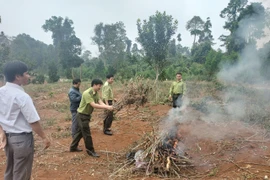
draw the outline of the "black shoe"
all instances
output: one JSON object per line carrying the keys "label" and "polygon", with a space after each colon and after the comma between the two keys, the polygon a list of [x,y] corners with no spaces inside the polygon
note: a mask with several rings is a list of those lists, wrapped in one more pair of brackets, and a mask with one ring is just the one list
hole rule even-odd
{"label": "black shoe", "polygon": [[70,152],[80,152],[84,150],[77,148],[75,149],[70,149]]}
{"label": "black shoe", "polygon": [[98,157],[96,158],[100,157],[97,153],[93,152],[94,151],[87,150],[87,154],[94,157]]}
{"label": "black shoe", "polygon": [[110,135],[110,136],[114,134],[109,130],[105,130],[104,132],[105,133],[103,134]]}

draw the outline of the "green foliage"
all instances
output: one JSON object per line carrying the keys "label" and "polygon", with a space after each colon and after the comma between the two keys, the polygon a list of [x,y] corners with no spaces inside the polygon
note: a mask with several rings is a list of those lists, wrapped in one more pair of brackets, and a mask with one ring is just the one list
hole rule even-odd
{"label": "green foliage", "polygon": [[116,72],[117,71],[122,68],[124,68],[123,66],[123,62],[125,58],[126,53],[129,54],[131,50],[130,50],[132,42],[126,37],[126,33],[125,26],[123,22],[115,22],[117,23],[110,24],[106,24],[100,23],[96,25],[94,31],[96,36],[92,37],[93,42],[98,46],[98,47],[100,54],[99,58],[103,60],[104,66],[110,66],[110,70],[111,69],[113,68]]}
{"label": "green foliage", "polygon": [[223,46],[224,45],[229,53],[233,52],[233,51],[237,52],[241,52],[247,45],[251,43],[255,43],[255,40],[263,37],[264,33],[264,29],[267,24],[268,15],[265,9],[261,3],[252,3],[249,5],[247,5],[248,1],[246,0],[230,0],[228,6],[222,10],[220,16],[227,19],[223,28],[230,31],[230,35],[221,35],[220,40],[224,42]]}
{"label": "green foliage", "polygon": [[[59,58],[62,65],[64,69],[70,69],[74,67],[79,67],[83,62],[83,58],[82,60],[79,56],[81,53],[81,41],[80,39],[76,37],[73,25],[73,21],[68,18],[62,19],[64,18],[60,17],[53,16],[48,20],[46,20],[44,25],[42,27],[45,32],[51,31],[52,35],[53,43],[58,53]],[[66,77],[70,77],[69,75]]]}
{"label": "green foliage", "polygon": [[60,76],[58,74],[58,70],[56,64],[52,62],[53,63],[50,63],[48,68],[49,70],[48,74],[49,78],[49,82],[52,83],[57,82],[60,78]]}
{"label": "green foliage", "polygon": [[221,51],[216,51],[212,49],[211,51],[210,49],[210,51],[206,57],[205,67],[207,76],[208,76],[208,80],[212,80],[213,79],[215,74],[220,71],[219,66],[220,62],[222,61],[223,55]]}
{"label": "green foliage", "polygon": [[211,49],[212,49],[211,44],[210,42],[203,42],[205,43],[198,44],[194,44],[191,50],[192,61],[198,63],[204,64],[205,63],[207,54],[209,53]]}
{"label": "green foliage", "polygon": [[186,27],[187,30],[190,31],[191,36],[192,35],[194,35],[194,39],[193,43],[194,45],[196,41],[196,37],[201,35],[204,29],[204,21],[198,16],[194,16],[192,19],[187,22]]}
{"label": "green foliage", "polygon": [[214,38],[213,38],[211,29],[209,28],[212,28],[212,24],[209,17],[208,17],[206,22],[204,23],[203,30],[200,34],[199,39],[198,43],[199,41],[199,43],[203,42],[207,42],[208,43],[213,44],[213,42]]}
{"label": "green foliage", "polygon": [[42,74],[40,74],[36,76],[32,81],[33,84],[44,84],[45,80],[45,76]]}
{"label": "green foliage", "polygon": [[167,15],[166,12],[161,13],[157,11],[155,15],[150,16],[148,21],[144,20],[142,23],[140,19],[137,22],[138,33],[139,37],[138,36],[137,40],[142,46],[146,53],[145,59],[147,63],[153,67],[155,69],[156,73],[156,80],[157,80],[160,73],[168,64],[168,62],[166,58],[167,56],[169,43],[177,28],[178,22],[174,20],[172,16]]}

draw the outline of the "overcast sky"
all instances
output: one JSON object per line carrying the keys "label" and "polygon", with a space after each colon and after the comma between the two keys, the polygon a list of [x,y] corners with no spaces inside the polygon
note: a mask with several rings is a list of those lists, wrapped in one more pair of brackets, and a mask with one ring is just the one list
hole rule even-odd
{"label": "overcast sky", "polygon": [[[216,43],[215,48],[219,47],[220,43],[218,37],[222,34],[228,33],[223,29],[224,21],[219,15],[222,9],[226,7],[230,0],[145,0],[61,0],[48,0],[44,1],[34,0],[0,0],[0,15],[2,18],[2,24],[0,24],[0,31],[4,31],[7,36],[15,36],[21,33],[25,33],[36,39],[44,42],[47,44],[52,44],[51,33],[45,33],[41,27],[44,24],[46,19],[48,19],[52,16],[57,16],[68,17],[73,20],[76,34],[82,41],[84,49],[88,49],[92,52],[93,56],[97,56],[98,52],[96,45],[92,44],[91,38],[94,34],[93,32],[95,25],[101,22],[105,23],[114,23],[120,21],[125,23],[128,38],[134,43],[137,36],[137,31],[136,22],[138,18],[143,19],[148,19],[149,16],[154,14],[157,10],[162,12],[164,11],[178,20],[178,33],[182,33],[182,45],[189,46],[193,43],[193,39],[185,28],[186,22],[191,19],[194,15],[198,15],[204,20],[210,16],[213,27],[212,30]],[[262,0],[266,5],[270,0]]]}

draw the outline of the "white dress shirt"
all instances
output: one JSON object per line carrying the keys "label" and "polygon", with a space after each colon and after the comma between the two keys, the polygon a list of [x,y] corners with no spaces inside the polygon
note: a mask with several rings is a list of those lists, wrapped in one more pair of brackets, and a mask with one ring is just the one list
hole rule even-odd
{"label": "white dress shirt", "polygon": [[8,133],[13,133],[32,132],[32,129],[29,123],[33,123],[40,120],[40,118],[38,114],[31,98],[24,90],[22,87],[16,84],[7,82],[6,85],[0,88],[0,124],[5,132]]}

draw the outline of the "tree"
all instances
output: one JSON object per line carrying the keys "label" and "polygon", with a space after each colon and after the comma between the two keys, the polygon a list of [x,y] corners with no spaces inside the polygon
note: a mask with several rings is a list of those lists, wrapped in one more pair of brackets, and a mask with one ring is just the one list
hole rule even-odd
{"label": "tree", "polygon": [[261,3],[252,3],[249,5],[247,5],[247,0],[231,0],[227,7],[221,12],[220,16],[223,18],[227,18],[224,28],[230,31],[230,34],[226,36],[222,35],[220,38],[224,43],[229,53],[233,51],[240,52],[249,44],[253,44],[255,47],[256,40],[264,36],[264,29],[268,24],[267,12]]}
{"label": "tree", "polygon": [[186,27],[187,30],[190,31],[191,36],[192,35],[194,35],[194,39],[193,43],[194,45],[196,41],[196,37],[200,35],[201,35],[202,32],[204,28],[204,21],[198,16],[194,16],[192,19],[187,22]]}
{"label": "tree", "polygon": [[221,11],[220,16],[222,18],[226,18],[227,20],[224,25],[223,28],[229,31],[230,31],[230,35],[221,35],[219,39],[224,42],[223,46],[226,46],[226,48],[229,53],[235,51],[239,52],[240,51],[243,49],[243,40],[238,37],[236,33],[236,31],[238,28],[238,22],[237,20],[241,12],[247,4],[248,0],[229,0],[231,1],[227,4],[229,5]]}
{"label": "tree", "polygon": [[175,33],[178,24],[177,20],[174,20],[172,16],[166,14],[166,12],[161,13],[157,11],[155,15],[150,16],[148,21],[144,19],[143,24],[140,19],[138,19],[137,24],[138,33],[139,37],[138,36],[137,41],[140,43],[144,50],[146,54],[145,58],[146,62],[150,64],[155,69],[156,75],[156,80],[157,82],[159,76],[163,69],[167,66],[167,62],[166,57],[167,57],[168,49],[169,44],[172,37]]}
{"label": "tree", "polygon": [[216,51],[212,49],[211,49],[207,55],[206,58],[205,67],[208,78],[208,80],[212,80],[214,77],[215,73],[219,72],[219,65],[222,60],[223,55],[221,51],[221,50]]}
{"label": "tree", "polygon": [[169,52],[169,56],[174,57],[176,56],[176,40],[174,39],[172,39],[169,44],[168,50]]}
{"label": "tree", "polygon": [[267,25],[267,16],[266,11],[262,4],[263,3],[250,3],[252,4],[246,6],[241,12],[237,20],[239,25],[237,32],[241,33],[242,36],[247,44],[263,37],[264,35],[264,29]]}
{"label": "tree", "polygon": [[131,46],[131,42],[126,36],[126,32],[125,27],[123,22],[115,22],[117,23],[110,24],[106,24],[100,23],[96,25],[94,31],[95,35],[96,36],[92,37],[93,43],[97,45],[99,50],[100,54],[99,58],[101,59],[106,67],[110,66],[116,70],[116,71],[123,67],[122,66],[126,51],[128,54],[130,51]]}
{"label": "tree", "polygon": [[74,67],[79,67],[83,62],[84,61],[80,58],[81,50],[81,43],[80,39],[76,37],[73,25],[73,21],[68,18],[62,19],[64,18],[60,17],[53,16],[48,20],[46,20],[44,25],[41,27],[43,28],[45,32],[51,31],[52,35],[53,43],[58,52],[60,61],[63,67],[66,71],[67,76],[68,74],[71,70],[70,69]]}
{"label": "tree", "polygon": [[212,28],[212,24],[209,17],[208,17],[205,23],[204,22],[203,30],[200,35],[199,38],[199,43],[206,42],[211,43],[209,44],[213,44],[214,37],[213,39],[211,28]]}
{"label": "tree", "polygon": [[206,60],[206,57],[209,52],[212,48],[210,43],[206,42],[205,43],[197,44],[193,45],[193,46],[191,50],[192,61],[198,63],[204,64]]}
{"label": "tree", "polygon": [[59,80],[60,76],[58,74],[58,69],[55,63],[56,62],[51,62],[49,65],[48,70],[49,82],[52,83],[57,82]]}

